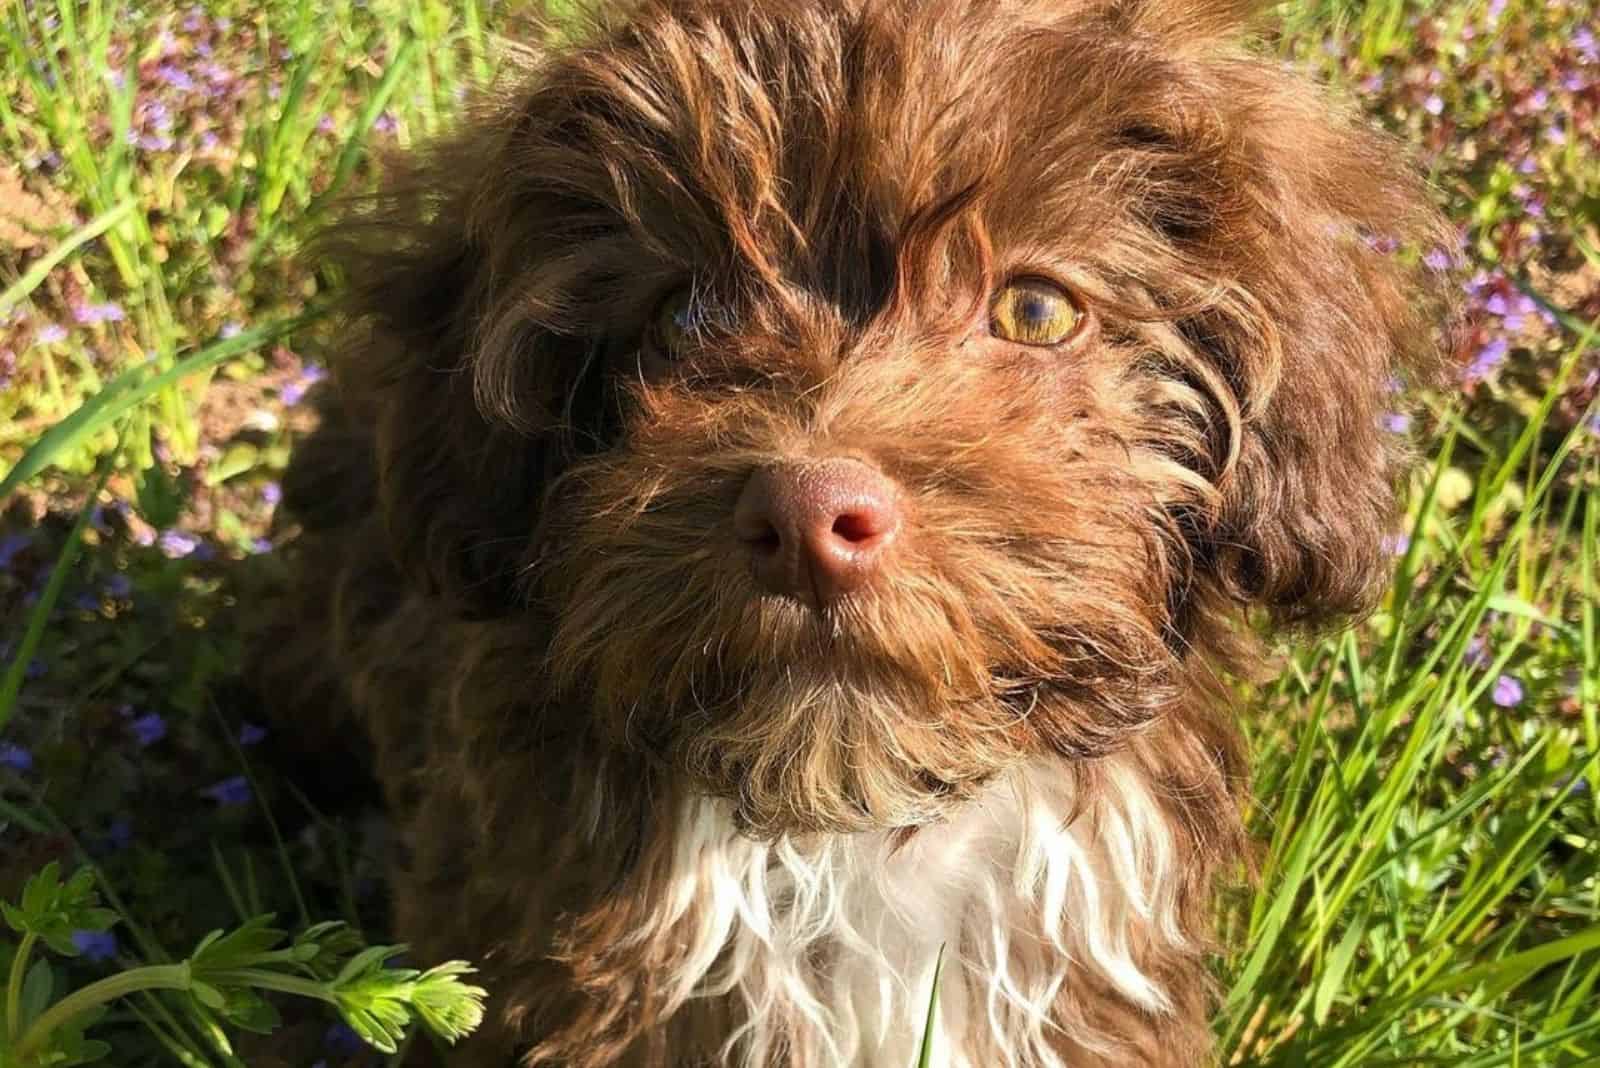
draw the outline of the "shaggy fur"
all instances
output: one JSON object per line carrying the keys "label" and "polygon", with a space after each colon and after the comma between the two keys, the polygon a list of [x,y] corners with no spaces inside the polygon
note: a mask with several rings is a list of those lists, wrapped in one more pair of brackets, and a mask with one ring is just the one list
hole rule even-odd
{"label": "shaggy fur", "polygon": [[[1438,241],[1439,225],[1395,145],[1339,112],[1309,83],[1236,44],[1249,0],[638,0],[538,55],[453,138],[414,156],[331,246],[349,282],[350,342],[333,360],[336,384],[286,480],[297,584],[261,654],[262,687],[301,728],[360,723],[403,841],[393,877],[399,929],[423,959],[464,956],[483,963],[491,1018],[451,1059],[461,1066],[910,1065],[935,957],[945,948],[937,1064],[1029,1068],[1185,1068],[1207,1062],[1212,895],[1248,854],[1239,814],[1245,769],[1224,677],[1257,667],[1244,621],[1253,608],[1285,627],[1336,623],[1368,608],[1380,590],[1400,449],[1378,426],[1396,381],[1427,382],[1438,370],[1433,287],[1394,246]],[[777,461],[851,456],[898,486],[906,526],[871,587],[820,608],[759,589],[731,518],[750,473]],[[1059,346],[1016,345],[990,331],[990,295],[1017,277],[1046,277],[1073,294],[1085,327]],[[684,344],[664,349],[652,328],[662,299],[687,287],[697,310]]]}

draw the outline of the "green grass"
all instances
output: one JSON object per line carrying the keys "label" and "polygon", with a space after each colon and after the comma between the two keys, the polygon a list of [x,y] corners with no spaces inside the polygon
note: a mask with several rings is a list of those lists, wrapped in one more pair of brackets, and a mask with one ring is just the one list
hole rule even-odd
{"label": "green grass", "polygon": [[[128,989],[84,1035],[61,1029],[59,1049],[104,1037],[121,1063],[249,1064],[260,1013],[248,982],[231,986],[219,1005],[116,976],[170,981],[207,930],[259,931],[261,913],[295,916],[299,940],[333,937],[313,920],[344,921],[332,961],[384,940],[371,890],[376,863],[359,829],[319,820],[290,841],[229,798],[248,792],[268,811],[299,811],[297,794],[253,764],[236,715],[212,697],[238,661],[237,576],[275,567],[264,545],[276,477],[303,423],[293,399],[311,375],[325,297],[315,270],[293,254],[338,194],[370,187],[375,152],[423,139],[451,123],[463,88],[495,76],[498,33],[530,31],[492,3],[269,0],[207,4],[205,11],[58,0],[5,6],[0,27],[0,538],[23,537],[0,557],[0,791],[0,897],[12,902],[51,859],[89,865],[118,920],[118,970],[8,945],[18,1019],[36,1022],[71,991]],[[1253,693],[1246,724],[1257,756],[1250,818],[1262,845],[1256,883],[1223,903],[1218,1034],[1224,1062],[1269,1067],[1600,1064],[1600,456],[1594,424],[1600,297],[1600,176],[1594,94],[1600,67],[1582,56],[1585,4],[1307,0],[1283,5],[1263,44],[1308,67],[1416,146],[1462,236],[1474,312],[1460,358],[1472,371],[1459,392],[1433,397],[1412,428],[1421,449],[1392,594],[1356,631],[1282,651],[1282,674]],[[327,1058],[323,1016],[284,1004],[271,1049],[284,1057]],[[257,937],[254,956],[329,995],[338,978]],[[160,713],[163,739],[136,744],[137,716]],[[418,981],[369,958],[383,991]]]}

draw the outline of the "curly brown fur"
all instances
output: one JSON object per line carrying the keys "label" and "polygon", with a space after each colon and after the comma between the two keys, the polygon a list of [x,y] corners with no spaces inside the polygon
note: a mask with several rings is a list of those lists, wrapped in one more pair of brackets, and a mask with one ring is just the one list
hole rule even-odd
{"label": "curly brown fur", "polygon": [[[1403,450],[1378,428],[1395,379],[1424,384],[1438,372],[1436,288],[1388,244],[1437,241],[1440,225],[1394,144],[1332,107],[1312,85],[1235,43],[1254,3],[1238,0],[646,0],[609,9],[488,99],[458,135],[414,156],[330,246],[348,278],[351,340],[333,363],[338,388],[285,484],[299,539],[297,588],[261,670],[287,715],[327,723],[348,708],[372,739],[377,769],[407,846],[394,876],[399,927],[421,956],[479,959],[493,995],[490,1021],[455,1064],[607,1065],[888,1063],[900,1035],[846,985],[863,965],[843,939],[790,927],[811,908],[896,933],[889,892],[917,864],[930,915],[949,913],[957,969],[945,995],[949,1064],[1180,1066],[1206,1062],[1212,893],[1246,853],[1238,810],[1245,765],[1223,676],[1257,667],[1243,621],[1253,607],[1287,627],[1338,623],[1371,607],[1387,572],[1381,547]],[[785,458],[859,458],[898,486],[906,528],[870,590],[820,607],[756,588],[731,517],[751,472]],[[995,287],[1021,275],[1050,277],[1081,304],[1087,328],[1051,349],[1003,341],[987,328]],[[687,284],[708,312],[677,360],[647,340],[657,302]],[[1010,957],[990,961],[984,933],[1002,932]],[[777,896],[751,905],[743,878]],[[821,872],[837,901],[802,885]],[[1037,886],[1008,867],[1038,863]]]}

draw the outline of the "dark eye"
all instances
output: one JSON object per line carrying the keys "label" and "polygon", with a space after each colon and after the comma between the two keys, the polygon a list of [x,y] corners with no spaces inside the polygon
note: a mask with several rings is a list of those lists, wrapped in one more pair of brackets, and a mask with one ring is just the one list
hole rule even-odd
{"label": "dark eye", "polygon": [[684,286],[671,292],[660,301],[652,315],[648,333],[651,346],[660,355],[668,359],[677,359],[686,351],[699,325],[697,302],[690,287]]}
{"label": "dark eye", "polygon": [[1053,282],[1039,278],[1020,278],[1007,283],[996,292],[990,309],[990,329],[994,336],[1017,343],[1036,346],[1050,346],[1062,343],[1076,333],[1082,319],[1082,312],[1074,299],[1065,289]]}

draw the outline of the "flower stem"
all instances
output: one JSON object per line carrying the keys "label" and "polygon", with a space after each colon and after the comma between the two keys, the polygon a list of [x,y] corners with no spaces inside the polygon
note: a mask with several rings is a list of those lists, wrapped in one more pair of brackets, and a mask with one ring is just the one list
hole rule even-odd
{"label": "flower stem", "polygon": [[266,970],[250,968],[239,968],[213,971],[202,971],[198,977],[201,981],[219,986],[249,986],[337,1004],[337,1000],[323,983]]}
{"label": "flower stem", "polygon": [[191,987],[191,973],[187,961],[171,965],[153,965],[136,968],[102,979],[67,996],[41,1014],[14,1048],[16,1062],[27,1065],[29,1056],[37,1052],[55,1029],[75,1017],[102,1004],[142,991],[159,989],[186,990]]}
{"label": "flower stem", "polygon": [[20,1020],[20,999],[26,972],[26,966],[37,938],[36,933],[29,931],[24,934],[12,962],[6,996],[6,1009],[7,1035],[16,1036],[19,1028]]}

